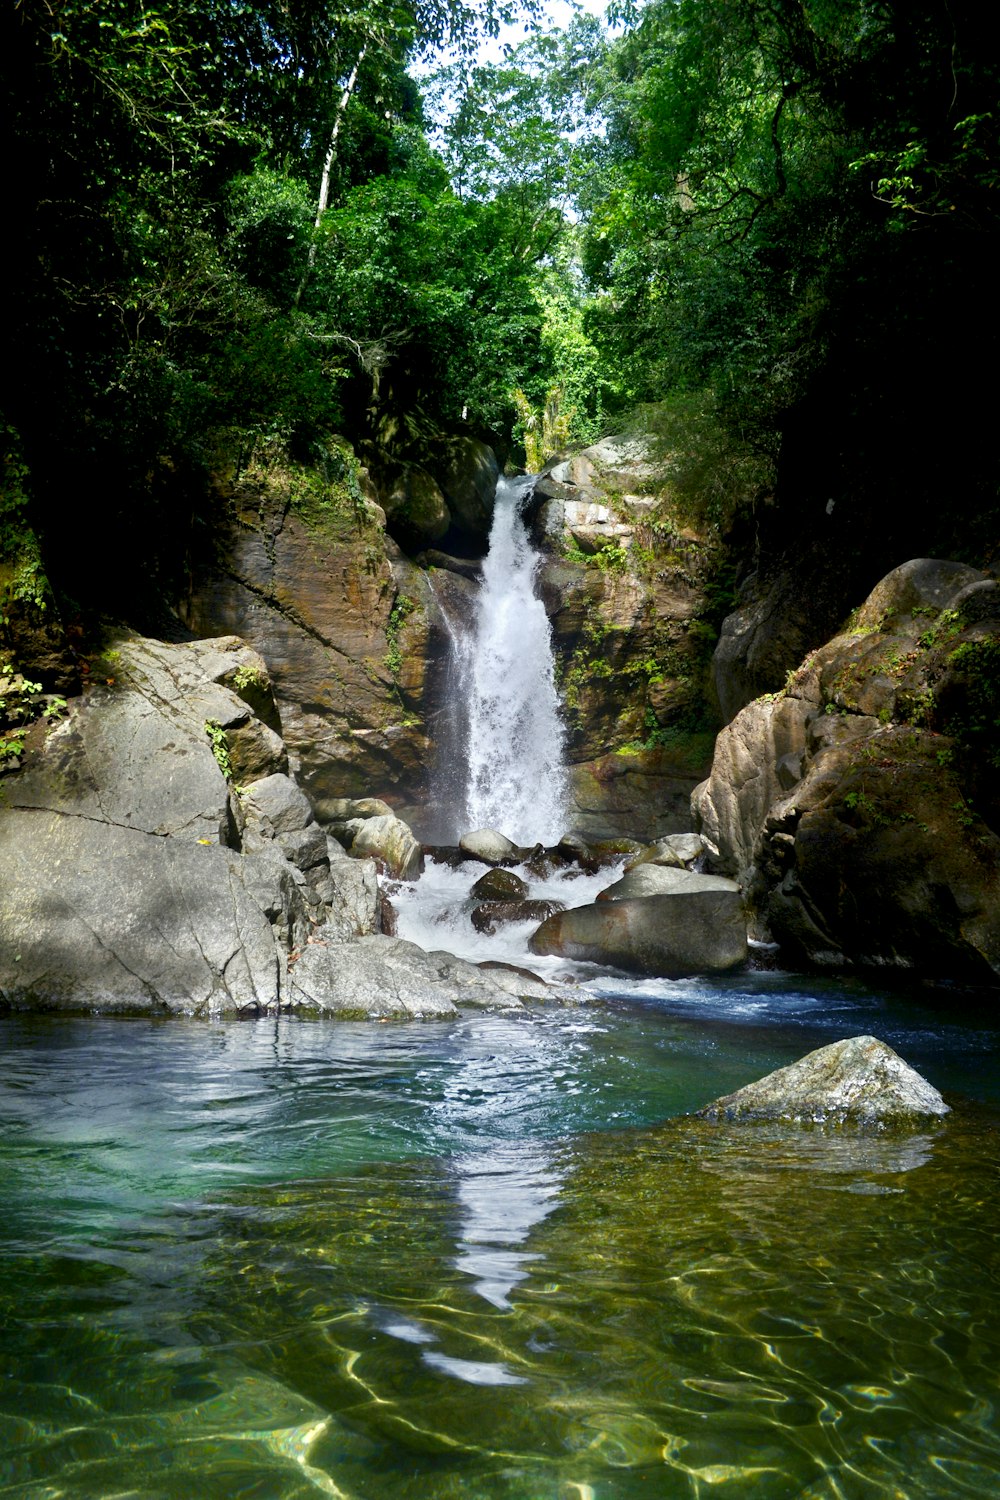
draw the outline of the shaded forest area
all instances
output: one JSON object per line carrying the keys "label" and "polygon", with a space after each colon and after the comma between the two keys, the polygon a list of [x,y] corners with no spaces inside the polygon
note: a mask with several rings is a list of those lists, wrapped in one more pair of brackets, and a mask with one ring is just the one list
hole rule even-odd
{"label": "shaded forest area", "polygon": [[[732,543],[741,573],[792,566],[815,580],[818,637],[893,564],[921,552],[989,562],[997,545],[995,406],[998,236],[998,61],[987,9],[961,0],[655,0],[612,7],[613,30],[582,16],[563,32],[534,34],[498,67],[472,62],[476,41],[504,18],[492,0],[376,0],[342,9],[323,0],[22,0],[4,7],[0,48],[8,221],[2,412],[5,484],[0,519],[5,626],[43,605],[68,621],[94,607],[144,625],[183,588],[186,565],[211,529],[211,476],[237,467],[262,445],[283,449],[350,485],[336,433],[357,445],[419,443],[422,429],[472,430],[518,462],[635,422],[659,432],[673,456],[678,497]],[[453,50],[446,70],[412,72],[447,43]]]}

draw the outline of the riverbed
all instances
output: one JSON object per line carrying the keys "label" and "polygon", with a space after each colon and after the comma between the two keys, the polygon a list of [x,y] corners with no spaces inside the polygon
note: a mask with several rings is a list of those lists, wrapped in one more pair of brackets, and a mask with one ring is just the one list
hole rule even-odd
{"label": "riverbed", "polygon": [[[947,1011],[862,986],[759,972],[717,981],[602,981],[573,1004],[510,1015],[466,1015],[458,1024],[360,1025],[273,1019],[222,1024],[5,1016],[2,1033],[3,1337],[0,1497],[343,1497],[347,1500],[630,1500],[634,1497],[935,1497],[1000,1491],[1000,1253],[997,1240],[1000,1103],[995,1022],[956,997]],[[904,1138],[709,1126],[686,1112],[822,1043],[861,1031],[880,1035],[946,1093],[955,1110],[943,1126]]]}

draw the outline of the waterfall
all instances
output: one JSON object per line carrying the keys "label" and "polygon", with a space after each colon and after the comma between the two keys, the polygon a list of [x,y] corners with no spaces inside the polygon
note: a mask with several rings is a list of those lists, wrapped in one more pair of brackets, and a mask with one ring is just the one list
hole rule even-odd
{"label": "waterfall", "polygon": [[555,842],[565,830],[566,775],[563,762],[564,733],[555,683],[549,621],[534,588],[539,556],[532,546],[521,514],[534,486],[534,476],[499,480],[489,544],[471,627],[452,636],[453,685],[461,721],[460,759],[464,772],[464,828],[494,827],[518,843]]}

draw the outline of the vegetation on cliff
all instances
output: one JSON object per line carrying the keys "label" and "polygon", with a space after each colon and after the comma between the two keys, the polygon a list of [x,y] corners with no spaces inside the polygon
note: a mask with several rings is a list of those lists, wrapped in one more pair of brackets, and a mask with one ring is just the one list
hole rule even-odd
{"label": "vegetation on cliff", "polygon": [[[988,560],[997,539],[989,383],[968,373],[995,355],[997,230],[997,55],[979,10],[966,3],[824,0],[806,9],[788,0],[657,0],[617,6],[617,31],[580,17],[565,32],[534,36],[495,67],[472,61],[475,41],[506,13],[494,0],[276,4],[26,1],[3,12],[2,93],[9,166],[8,352],[0,395],[4,437],[3,586],[8,651],[21,615],[94,603],[150,624],[151,601],[179,597],[212,515],[205,478],[269,446],[322,469],[335,432],[382,450],[445,427],[524,446],[536,459],[572,439],[592,440],[639,402],[673,458],[675,499],[699,522],[727,534],[747,570],[813,545],[833,619],[889,566],[920,551]],[[448,42],[460,60],[418,84],[406,68]]]}

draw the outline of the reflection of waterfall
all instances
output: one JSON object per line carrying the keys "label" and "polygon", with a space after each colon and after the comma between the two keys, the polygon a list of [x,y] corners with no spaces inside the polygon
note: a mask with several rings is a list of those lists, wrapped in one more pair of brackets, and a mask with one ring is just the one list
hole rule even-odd
{"label": "reflection of waterfall", "polygon": [[554,842],[565,830],[565,773],[563,765],[563,730],[556,691],[548,620],[534,586],[539,557],[531,545],[521,514],[535,479],[499,480],[489,545],[471,629],[453,639],[455,690],[462,708],[462,758],[465,766],[464,821],[466,828],[494,827],[519,843]]}

